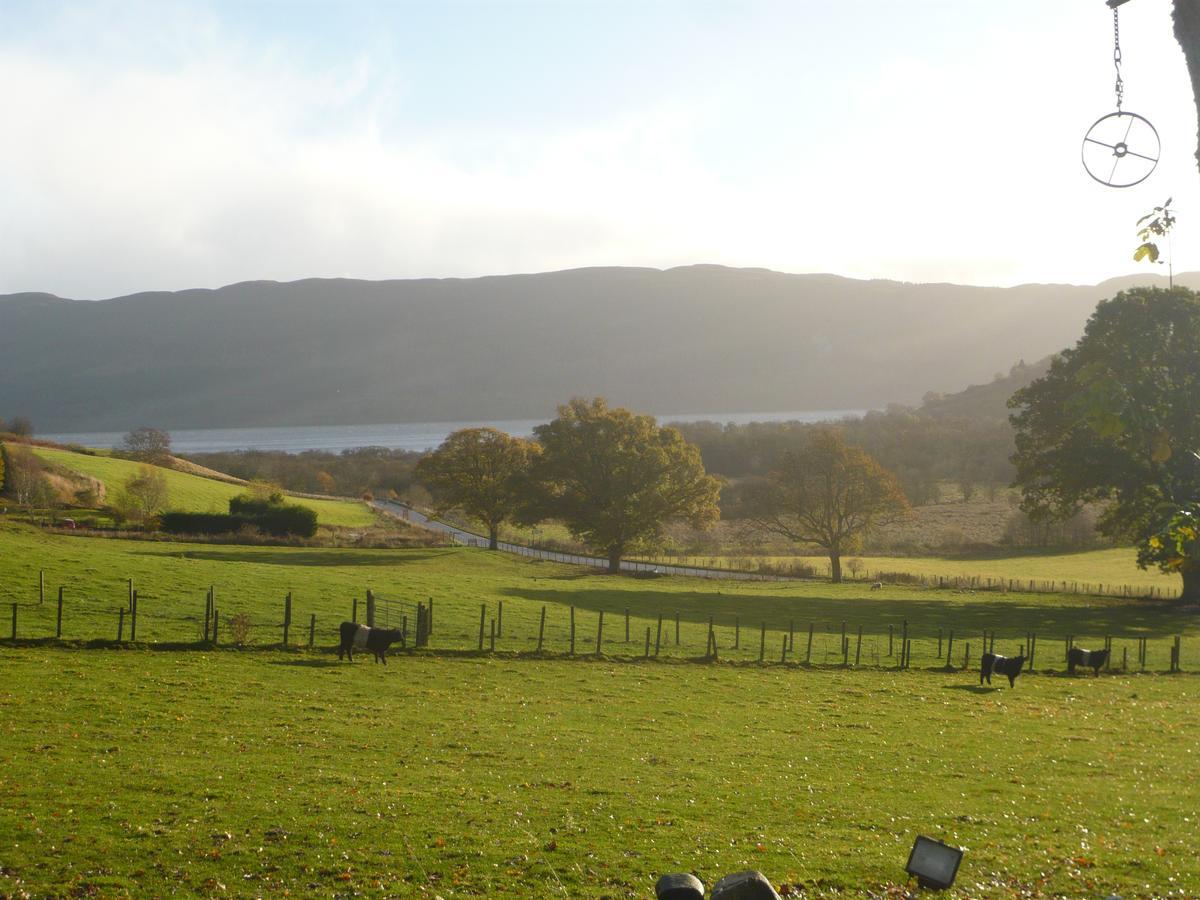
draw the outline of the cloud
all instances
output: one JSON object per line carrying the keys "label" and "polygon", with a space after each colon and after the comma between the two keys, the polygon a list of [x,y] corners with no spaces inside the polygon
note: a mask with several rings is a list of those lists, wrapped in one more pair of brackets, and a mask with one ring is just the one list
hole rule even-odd
{"label": "cloud", "polygon": [[[205,7],[168,3],[69,5],[0,42],[0,83],[21,88],[0,92],[0,118],[17,138],[0,144],[0,291],[43,290],[84,298],[266,278],[475,275],[602,264],[657,265],[709,262],[906,279],[1007,283],[1026,280],[1094,280],[1131,269],[1132,222],[1165,191],[1200,210],[1191,156],[1195,119],[1168,115],[1163,140],[1187,149],[1165,163],[1152,191],[1117,195],[1092,185],[1078,168],[1078,142],[1092,115],[1079,100],[1107,75],[1058,31],[1032,37],[997,29],[987,41],[950,49],[933,60],[912,52],[846,58],[841,68],[789,82],[754,65],[754,34],[731,40],[721,69],[708,73],[696,62],[689,90],[681,77],[603,112],[485,124],[443,109],[411,58],[380,41],[319,57],[288,40],[236,31]],[[1161,35],[1145,39],[1143,79],[1165,86],[1152,97],[1163,110],[1191,109],[1178,53],[1149,55]],[[1182,215],[1176,266],[1200,268],[1200,258],[1189,257]]]}

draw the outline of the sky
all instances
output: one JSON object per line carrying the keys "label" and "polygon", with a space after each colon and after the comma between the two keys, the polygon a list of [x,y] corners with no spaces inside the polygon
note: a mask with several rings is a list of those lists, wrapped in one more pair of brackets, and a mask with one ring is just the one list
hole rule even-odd
{"label": "sky", "polygon": [[1004,285],[1032,282],[1090,283],[1152,267],[1132,262],[1137,218],[1171,196],[1179,217],[1172,243],[1175,271],[1200,270],[1200,175],[1195,166],[1196,113],[1181,51],[1172,36],[1169,0],[1131,0],[1120,9],[1126,109],[1148,117],[1162,135],[1162,162],[1143,185],[1118,191],[1095,183],[1080,165],[1081,140],[1092,122],[1115,109],[1112,14],[1102,0],[743,0],[616,0],[379,2],[294,0],[73,2],[0,0],[0,292],[45,291],[82,300],[264,279],[476,276],[606,265],[671,266],[707,263],[912,281]]}

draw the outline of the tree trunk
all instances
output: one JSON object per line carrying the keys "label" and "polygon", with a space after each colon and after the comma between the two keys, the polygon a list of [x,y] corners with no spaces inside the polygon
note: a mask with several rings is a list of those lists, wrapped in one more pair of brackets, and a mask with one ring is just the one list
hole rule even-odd
{"label": "tree trunk", "polygon": [[1200,565],[1193,565],[1181,570],[1183,582],[1181,600],[1191,603],[1200,603]]}
{"label": "tree trunk", "polygon": [[489,550],[498,550],[498,526],[494,525],[489,525]]}
{"label": "tree trunk", "polygon": [[831,577],[832,583],[841,583],[842,579],[841,560],[840,550],[836,549],[831,549],[829,553]]}
{"label": "tree trunk", "polygon": [[[1198,116],[1200,116],[1200,0],[1174,0],[1174,34],[1183,51],[1193,88],[1194,101],[1197,105]],[[1200,166],[1200,134],[1198,134],[1197,162]]]}
{"label": "tree trunk", "polygon": [[623,547],[610,547],[607,552],[608,560],[608,571],[611,573],[618,573],[620,570],[620,564],[623,553]]}

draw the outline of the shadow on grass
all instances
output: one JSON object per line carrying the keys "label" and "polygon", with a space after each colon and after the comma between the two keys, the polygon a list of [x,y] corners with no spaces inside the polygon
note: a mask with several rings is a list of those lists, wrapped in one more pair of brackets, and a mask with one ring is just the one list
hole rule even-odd
{"label": "shadow on grass", "polygon": [[956,684],[954,685],[944,685],[942,689],[949,690],[957,690],[977,694],[989,694],[1002,690],[997,686],[990,686],[968,685]]}
{"label": "shadow on grass", "polygon": [[772,633],[788,629],[793,621],[798,632],[814,625],[818,632],[837,632],[844,621],[851,632],[862,624],[865,635],[878,639],[892,625],[897,636],[907,620],[911,637],[927,640],[954,631],[956,650],[962,641],[978,645],[983,631],[996,632],[1007,643],[1022,642],[1029,631],[1050,642],[1071,635],[1162,638],[1195,631],[1197,616],[1169,601],[1128,601],[1112,599],[1066,603],[1052,596],[1032,601],[1029,595],[981,594],[965,596],[935,591],[915,592],[908,598],[833,597],[738,593],[728,582],[710,591],[677,591],[646,582],[614,582],[611,588],[573,589],[568,592],[540,588],[512,587],[500,591],[505,595],[537,603],[621,615],[627,607],[642,621],[661,614],[666,622],[677,614],[687,624],[706,624],[711,616],[719,628],[731,628],[739,618],[743,628],[756,628],[764,620]]}
{"label": "shadow on grass", "polygon": [[335,567],[396,566],[438,558],[444,554],[431,553],[426,551],[368,550],[350,551],[334,548],[327,550],[297,549],[291,550],[274,548],[267,550],[256,548],[246,548],[242,550],[208,550],[170,551],[154,550],[136,551],[139,556],[168,557],[218,562],[309,567]]}
{"label": "shadow on grass", "polygon": [[286,659],[284,660],[272,660],[270,664],[280,666],[287,666],[307,668],[337,668],[347,665],[348,663],[340,660],[332,659]]}

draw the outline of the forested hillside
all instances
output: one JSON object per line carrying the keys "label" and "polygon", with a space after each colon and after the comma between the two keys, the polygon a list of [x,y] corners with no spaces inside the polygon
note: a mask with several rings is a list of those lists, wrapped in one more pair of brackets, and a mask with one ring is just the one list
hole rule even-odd
{"label": "forested hillside", "polygon": [[1095,304],[1132,280],[1124,279],[1095,286],[1029,285],[1006,289],[856,280],[827,275],[792,275],[764,270],[695,266],[668,270],[612,268],[482,278],[367,282],[342,279],[245,283],[214,290],[140,294],[96,302],[71,301],[43,294],[0,296],[0,411],[32,419],[40,431],[123,430],[148,424],[166,428],[475,420],[548,416],[568,396],[606,396],[615,404],[661,413],[880,408],[891,402],[917,403],[924,394],[987,380],[1017,359],[1038,359],[1075,342]]}

